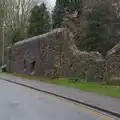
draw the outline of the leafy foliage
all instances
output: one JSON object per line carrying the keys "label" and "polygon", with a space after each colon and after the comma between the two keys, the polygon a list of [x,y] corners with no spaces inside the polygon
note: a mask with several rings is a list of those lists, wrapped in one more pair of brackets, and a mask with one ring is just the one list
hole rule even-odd
{"label": "leafy foliage", "polygon": [[27,32],[29,37],[35,36],[41,34],[48,32],[50,29],[50,19],[49,12],[48,12],[45,4],[43,3],[39,6],[37,5],[34,7],[33,8],[31,11],[31,15],[29,23],[28,32]]}
{"label": "leafy foliage", "polygon": [[68,81],[68,82],[73,83],[81,82],[82,83],[86,82],[87,81],[80,77],[71,77]]}

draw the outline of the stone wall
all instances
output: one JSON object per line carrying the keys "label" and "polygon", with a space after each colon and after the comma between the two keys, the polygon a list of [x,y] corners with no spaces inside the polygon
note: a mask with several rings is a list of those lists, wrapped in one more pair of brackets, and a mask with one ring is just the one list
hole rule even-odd
{"label": "stone wall", "polygon": [[[52,70],[54,67],[54,62],[55,46],[58,46],[56,45],[60,43],[58,42],[63,40],[62,36],[62,32],[59,32],[63,29],[58,29],[44,35],[36,36],[17,43],[7,50],[6,56],[10,56],[5,58],[7,59],[6,61],[8,68],[9,66],[8,71],[10,72],[23,73],[23,72],[28,74],[32,74],[34,71],[34,75],[44,76],[45,75],[50,73],[48,72],[52,72]],[[32,65],[33,62],[35,62],[35,65]]]}
{"label": "stone wall", "polygon": [[91,52],[79,51],[75,44],[74,37],[74,35],[68,29],[68,31],[64,33],[66,34],[63,36],[67,36],[64,39],[65,43],[65,47],[64,45],[63,48],[61,55],[61,59],[59,55],[58,60],[61,60],[61,62],[58,61],[59,64],[60,62],[59,69],[59,76],[71,77],[74,76],[78,76],[82,78],[87,79],[89,81],[99,81],[103,79],[104,77],[104,67],[105,61],[101,54],[97,52]]}
{"label": "stone wall", "polygon": [[97,52],[91,52],[79,51],[76,46],[74,41],[73,34],[67,29],[63,28],[59,28],[43,35],[33,37],[17,43],[11,47],[7,49],[6,56],[6,61],[8,72],[23,73],[31,75],[44,76],[51,78],[62,77],[68,77],[77,76],[81,77],[90,81],[98,81],[103,79],[104,75],[104,67],[105,61],[101,54]]}
{"label": "stone wall", "polygon": [[111,50],[109,50],[106,56],[106,65],[107,79],[108,79],[110,83],[115,84],[120,84],[120,43],[118,43],[118,44],[114,46]]}

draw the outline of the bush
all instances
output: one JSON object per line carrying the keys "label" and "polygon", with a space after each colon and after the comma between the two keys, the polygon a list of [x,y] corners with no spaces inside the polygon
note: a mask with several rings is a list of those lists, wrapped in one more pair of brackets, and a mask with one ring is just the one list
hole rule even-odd
{"label": "bush", "polygon": [[81,82],[85,82],[85,80],[79,77],[72,77],[67,81],[72,83]]}

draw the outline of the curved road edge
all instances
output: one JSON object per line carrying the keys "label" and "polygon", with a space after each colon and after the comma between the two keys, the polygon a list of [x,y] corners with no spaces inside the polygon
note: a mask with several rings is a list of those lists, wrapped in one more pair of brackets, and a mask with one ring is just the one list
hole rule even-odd
{"label": "curved road edge", "polygon": [[80,101],[73,99],[60,95],[47,91],[39,89],[35,87],[28,85],[18,82],[14,81],[1,77],[0,78],[0,79],[6,81],[16,84],[26,87],[27,87],[34,90],[49,94],[54,96],[68,100],[79,104],[84,105],[91,108],[95,109],[108,114],[111,115],[115,116],[116,117],[120,118],[120,113],[115,113],[117,112],[106,110],[108,109],[103,109],[103,108],[92,105],[82,101]]}

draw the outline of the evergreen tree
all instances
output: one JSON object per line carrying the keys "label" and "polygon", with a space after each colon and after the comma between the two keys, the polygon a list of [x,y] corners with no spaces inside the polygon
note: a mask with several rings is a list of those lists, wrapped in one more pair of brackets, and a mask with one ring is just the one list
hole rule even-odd
{"label": "evergreen tree", "polygon": [[16,43],[16,42],[24,40],[26,37],[26,35],[23,29],[17,29],[13,32],[12,39],[12,44]]}
{"label": "evergreen tree", "polygon": [[45,33],[49,31],[50,29],[50,19],[49,12],[48,12],[45,4],[43,3],[39,6],[37,5],[34,7],[33,8],[31,11],[31,15],[29,23],[28,32],[27,31],[28,37],[37,36],[37,35]]}
{"label": "evergreen tree", "polygon": [[107,51],[113,47],[118,41],[119,37],[118,32],[120,25],[120,21],[119,23],[120,18],[117,18],[115,9],[113,8],[112,3],[113,2],[109,1],[105,0],[107,1],[101,2],[101,1],[94,5],[91,10],[86,16],[88,22],[87,26],[88,26],[86,33],[87,34],[81,42],[79,47],[82,48],[84,48],[84,50],[91,51],[98,51],[104,55],[105,55]]}
{"label": "evergreen tree", "polygon": [[82,9],[80,8],[82,8],[82,4],[81,0],[57,0],[56,3],[55,10],[54,8],[52,19],[53,17],[53,28],[56,28],[61,27],[62,22],[63,20],[64,15],[65,17],[66,12],[73,13],[71,12],[77,11],[79,15],[80,14],[81,14]]}

